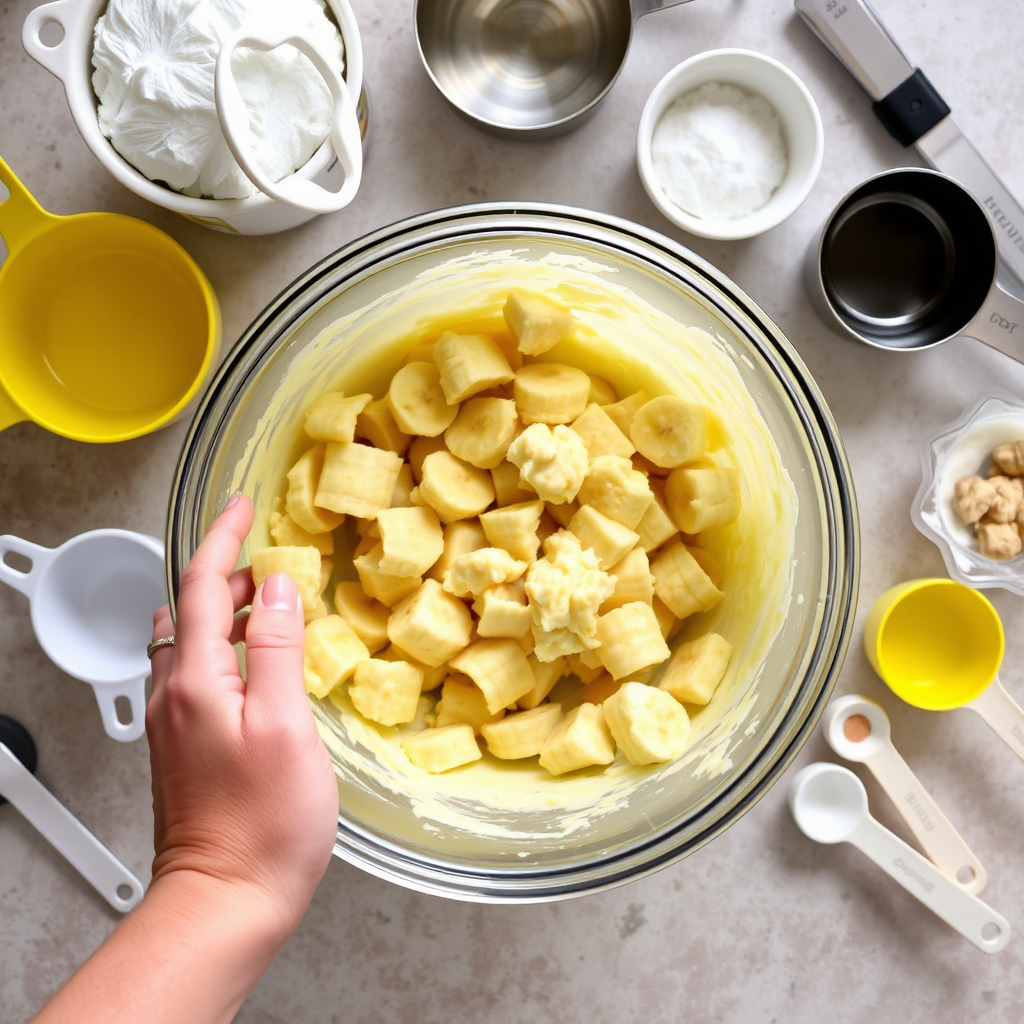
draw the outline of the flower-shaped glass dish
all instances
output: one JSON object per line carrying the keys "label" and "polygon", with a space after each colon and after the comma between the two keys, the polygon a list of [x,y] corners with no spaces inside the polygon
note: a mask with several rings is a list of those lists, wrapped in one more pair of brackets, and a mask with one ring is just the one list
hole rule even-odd
{"label": "flower-shaped glass dish", "polygon": [[1003,588],[1024,597],[1024,552],[1004,562],[981,555],[972,527],[962,522],[952,509],[954,485],[962,478],[974,474],[985,477],[991,464],[991,453],[998,444],[1024,438],[1024,400],[1007,392],[995,390],[987,394],[960,418],[931,440],[922,453],[923,480],[913,502],[912,519],[917,529],[937,545],[951,577],[976,588]]}

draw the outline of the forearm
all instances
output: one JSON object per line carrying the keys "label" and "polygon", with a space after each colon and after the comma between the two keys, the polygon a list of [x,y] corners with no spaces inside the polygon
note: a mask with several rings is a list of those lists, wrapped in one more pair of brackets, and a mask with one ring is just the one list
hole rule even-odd
{"label": "forearm", "polygon": [[174,872],[154,882],[142,903],[123,920],[119,926],[36,1018],[36,1024],[97,1024],[220,1024],[231,1020],[290,933],[290,927],[270,913],[265,901],[211,878],[190,872]]}

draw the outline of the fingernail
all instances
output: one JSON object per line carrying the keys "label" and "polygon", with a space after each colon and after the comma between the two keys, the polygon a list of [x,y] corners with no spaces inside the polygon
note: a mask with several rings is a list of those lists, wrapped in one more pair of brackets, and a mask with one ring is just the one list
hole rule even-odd
{"label": "fingernail", "polygon": [[299,597],[297,587],[291,576],[285,573],[274,573],[267,577],[263,583],[262,596],[262,601],[265,607],[271,609],[293,611],[297,609]]}
{"label": "fingernail", "polygon": [[236,493],[231,496],[226,503],[223,510],[226,511],[234,506],[238,501],[240,497],[240,493]]}

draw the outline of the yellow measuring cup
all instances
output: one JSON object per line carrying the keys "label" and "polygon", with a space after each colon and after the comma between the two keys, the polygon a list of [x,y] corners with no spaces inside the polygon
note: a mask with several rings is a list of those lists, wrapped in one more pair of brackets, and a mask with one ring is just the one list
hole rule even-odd
{"label": "yellow measuring cup", "polygon": [[180,245],[156,227],[131,217],[109,213],[57,216],[44,211],[1,158],[0,179],[9,195],[0,202],[0,233],[8,252],[0,268],[0,430],[28,419],[58,434],[81,441],[112,442],[138,436],[164,426],[180,414],[212,372],[220,345],[220,314],[213,290],[198,266]]}
{"label": "yellow measuring cup", "polygon": [[951,579],[919,579],[894,586],[877,599],[867,615],[864,637],[865,652],[873,668],[896,695],[915,707],[938,711],[964,707],[976,712],[1017,755],[1024,760],[1024,710],[1011,698],[997,678],[1005,647],[1003,627],[995,607],[978,591]]}

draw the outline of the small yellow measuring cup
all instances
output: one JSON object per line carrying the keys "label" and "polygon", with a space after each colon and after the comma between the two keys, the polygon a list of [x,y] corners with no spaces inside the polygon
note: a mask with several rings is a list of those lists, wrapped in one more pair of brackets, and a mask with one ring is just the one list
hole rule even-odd
{"label": "small yellow measuring cup", "polygon": [[138,436],[164,426],[180,414],[212,372],[220,345],[220,314],[213,290],[198,266],[179,244],[154,226],[130,217],[105,212],[57,216],[44,211],[1,158],[0,179],[10,195],[0,202],[0,234],[9,252],[0,267],[0,430],[28,419],[58,434],[81,441],[112,442]]}
{"label": "small yellow measuring cup", "polygon": [[965,707],[975,712],[1024,760],[1024,710],[1011,698],[997,678],[1005,647],[1003,626],[995,607],[978,591],[951,579],[919,579],[894,586],[877,599],[867,615],[864,637],[865,650],[871,666],[896,695],[916,708],[939,711]]}

